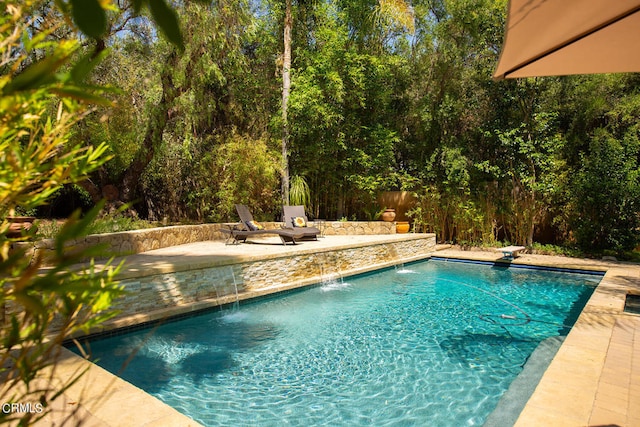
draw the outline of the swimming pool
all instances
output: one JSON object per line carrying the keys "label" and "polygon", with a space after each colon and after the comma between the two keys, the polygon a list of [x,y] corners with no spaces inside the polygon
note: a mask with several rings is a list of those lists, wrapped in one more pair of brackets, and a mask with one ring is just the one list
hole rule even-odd
{"label": "swimming pool", "polygon": [[[97,363],[205,425],[423,425],[446,426],[482,425],[538,344],[546,338],[566,334],[601,278],[587,275],[442,262],[432,260],[330,283],[286,295],[241,305],[239,309],[218,310],[148,329],[91,341],[90,350]],[[133,352],[136,356],[121,368]]]}

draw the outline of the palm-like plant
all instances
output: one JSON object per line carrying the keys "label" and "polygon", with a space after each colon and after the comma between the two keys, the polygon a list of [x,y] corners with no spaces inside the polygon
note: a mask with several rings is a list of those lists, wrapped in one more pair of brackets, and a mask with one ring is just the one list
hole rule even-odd
{"label": "palm-like plant", "polygon": [[291,183],[289,194],[289,203],[293,205],[304,205],[306,210],[310,205],[311,197],[310,193],[310,189],[305,179],[301,176],[296,175],[291,178],[290,185]]}

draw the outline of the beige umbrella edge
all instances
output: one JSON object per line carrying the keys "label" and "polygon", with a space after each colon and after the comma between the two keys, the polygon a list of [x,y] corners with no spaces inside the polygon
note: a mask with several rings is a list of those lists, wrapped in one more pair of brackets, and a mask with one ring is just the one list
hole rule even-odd
{"label": "beige umbrella edge", "polygon": [[[530,57],[525,60],[515,64],[509,63],[513,51],[518,49],[518,43],[511,40],[510,33],[511,24],[514,18],[513,1],[510,0],[505,28],[505,35],[501,52],[493,77],[495,81],[512,78],[576,74],[588,74],[602,72],[631,72],[640,71],[640,65],[633,64],[616,69],[614,64],[612,69],[603,71],[602,67],[587,68],[583,71],[574,69],[568,63],[565,71],[556,66],[551,72],[544,72],[544,66],[533,67],[537,71],[529,73],[525,71],[528,66],[538,63],[543,63],[546,59],[556,55],[562,55],[563,50],[582,42],[601,31],[610,29],[618,23],[629,18],[640,19],[640,2],[627,10],[590,28],[583,32],[565,40],[561,40],[555,45]],[[636,63],[640,64],[640,54],[638,54]],[[631,44],[636,45],[632,40]]]}

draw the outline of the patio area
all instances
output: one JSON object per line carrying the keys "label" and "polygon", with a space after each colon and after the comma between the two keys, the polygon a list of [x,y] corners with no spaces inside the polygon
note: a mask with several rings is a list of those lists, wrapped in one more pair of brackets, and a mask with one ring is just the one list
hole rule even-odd
{"label": "patio area", "polygon": [[[597,426],[606,425],[629,426],[640,425],[640,340],[636,331],[640,330],[640,316],[623,312],[625,297],[628,292],[640,293],[640,266],[621,262],[588,260],[525,254],[516,258],[512,263],[561,268],[607,271],[570,333],[552,361],[517,421],[515,426]],[[87,366],[88,372],[58,400],[55,412],[38,425],[53,425],[75,410],[74,419],[90,426],[146,425],[199,425],[192,420],[128,383],[64,350],[56,377],[63,378]],[[128,279],[142,276],[204,268],[234,261],[275,262],[283,256],[306,256],[323,250],[329,253],[342,250],[416,240],[418,234],[387,236],[334,236],[294,246],[277,245],[267,239],[257,244],[227,246],[220,242],[202,242],[161,249],[128,257],[122,277]],[[499,262],[503,255],[494,251],[462,251],[439,245],[433,255],[437,257]],[[408,262],[426,258],[433,254],[429,251],[393,259],[390,263]],[[275,285],[268,289],[262,289],[254,295],[247,293],[246,298],[279,291]],[[123,322],[153,320],[134,315]]]}

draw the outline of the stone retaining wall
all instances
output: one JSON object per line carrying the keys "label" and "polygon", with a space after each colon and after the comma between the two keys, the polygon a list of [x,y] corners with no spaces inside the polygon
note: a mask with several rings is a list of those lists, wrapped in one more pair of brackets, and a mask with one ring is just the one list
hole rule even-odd
{"label": "stone retaining wall", "polygon": [[332,221],[330,222],[316,224],[324,233],[324,235],[371,235],[396,234],[396,222],[372,221]]}
{"label": "stone retaining wall", "polygon": [[420,234],[413,238],[310,252],[301,252],[259,260],[251,259],[241,260],[205,268],[129,278],[120,281],[129,295],[115,302],[114,308],[121,311],[117,318],[104,327],[108,329],[120,328],[141,322],[157,320],[165,317],[274,293],[396,265],[402,263],[428,258],[435,250],[435,234]]}
{"label": "stone retaining wall", "polygon": [[[203,224],[199,225],[193,225],[173,226],[91,235],[70,242],[66,245],[69,251],[82,251],[89,247],[100,245],[104,246],[105,258],[113,256],[124,256],[184,244],[213,240],[224,240],[227,236],[221,231],[225,224]],[[43,253],[46,260],[46,254],[53,249],[53,239],[46,239],[29,244],[36,250]]]}
{"label": "stone retaining wall", "polygon": [[[227,234],[223,233],[222,228],[233,224],[203,224],[197,225],[172,226],[139,230],[91,235],[68,243],[68,250],[82,252],[88,248],[99,244],[104,246],[104,259],[113,256],[124,256],[162,248],[203,241],[223,241],[227,238]],[[395,223],[379,221],[363,222],[353,222],[334,221],[316,223],[325,235],[364,235],[395,234]],[[47,260],[47,254],[52,252],[54,247],[52,239],[46,239],[41,241],[15,244],[15,248],[22,248],[27,250],[28,256],[32,257],[39,253]],[[282,223],[276,222],[261,223],[268,229],[280,228]]]}

